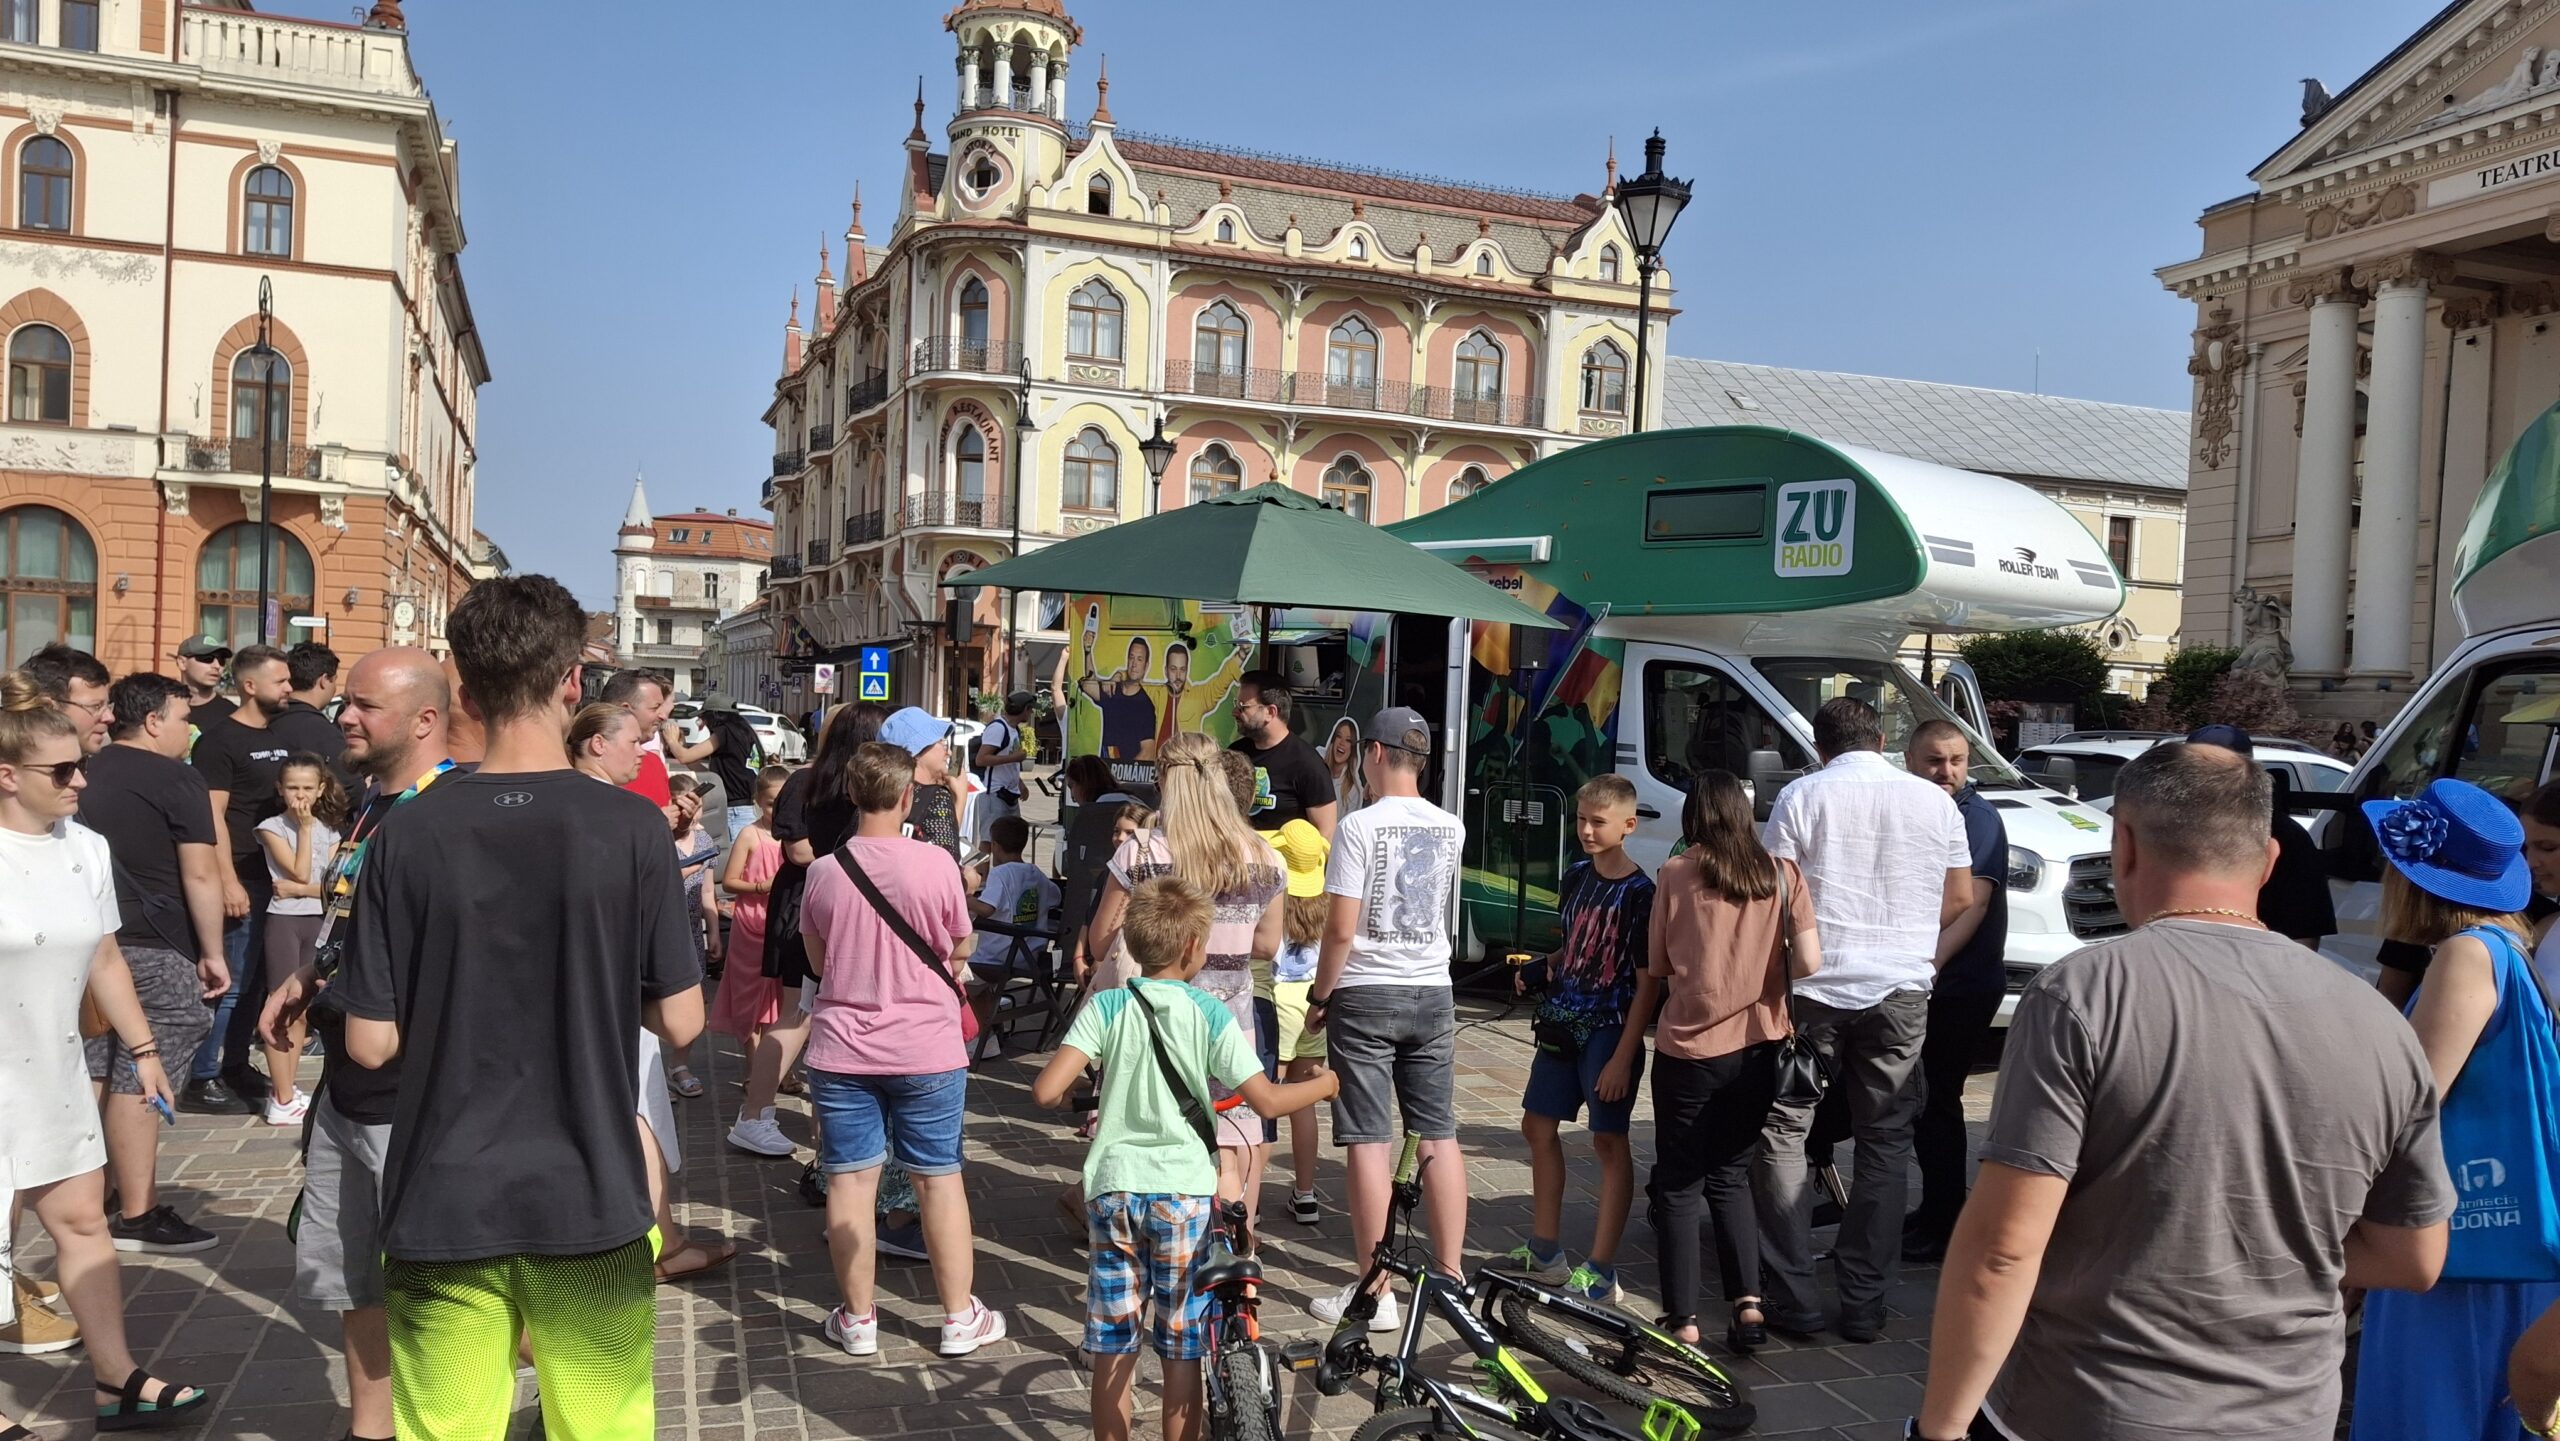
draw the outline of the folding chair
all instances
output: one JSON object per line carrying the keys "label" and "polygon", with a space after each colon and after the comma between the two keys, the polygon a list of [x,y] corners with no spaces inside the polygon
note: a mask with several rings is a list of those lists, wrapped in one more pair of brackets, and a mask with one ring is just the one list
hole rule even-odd
{"label": "folding chair", "polygon": [[985,918],[976,922],[977,933],[1010,937],[1000,968],[975,968],[975,974],[994,983],[994,999],[990,1027],[1007,1038],[1026,1016],[1038,1013],[1048,1018],[1041,1029],[1042,1051],[1057,1018],[1060,989],[1057,921],[1053,911],[1046,928],[1025,927]]}

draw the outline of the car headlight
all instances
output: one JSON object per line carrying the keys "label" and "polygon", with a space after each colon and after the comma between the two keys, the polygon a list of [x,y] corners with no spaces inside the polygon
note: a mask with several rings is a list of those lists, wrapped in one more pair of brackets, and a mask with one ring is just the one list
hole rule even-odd
{"label": "car headlight", "polygon": [[2040,882],[2045,863],[2038,855],[2022,847],[2012,846],[2007,849],[2005,885],[2012,890],[2025,891],[2034,889]]}

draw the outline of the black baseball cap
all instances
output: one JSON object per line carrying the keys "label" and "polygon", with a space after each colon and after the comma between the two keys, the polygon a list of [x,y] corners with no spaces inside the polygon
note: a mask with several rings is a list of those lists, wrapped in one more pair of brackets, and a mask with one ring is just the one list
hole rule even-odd
{"label": "black baseball cap", "polygon": [[2209,724],[2190,731],[2184,738],[2186,744],[2219,747],[2247,757],[2254,755],[2254,743],[2249,733],[2240,727],[2228,724]]}

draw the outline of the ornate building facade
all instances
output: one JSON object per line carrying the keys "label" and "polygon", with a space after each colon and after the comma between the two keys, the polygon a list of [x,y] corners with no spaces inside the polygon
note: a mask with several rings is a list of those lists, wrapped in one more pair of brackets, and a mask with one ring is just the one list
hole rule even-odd
{"label": "ornate building facade", "polygon": [[[671,670],[681,693],[697,696],[721,686],[726,670],[710,656],[721,621],[759,604],[775,559],[773,527],[763,519],[701,509],[661,516],[651,514],[643,480],[637,480],[615,546],[617,584],[614,641],[623,664]],[[755,694],[731,691],[731,699],[763,703]]]}
{"label": "ornate building facade", "polygon": [[[61,637],[99,653],[116,670],[163,668],[180,639],[200,633],[237,646],[259,635],[259,471],[272,464],[276,553],[268,633],[284,643],[320,637],[349,655],[389,642],[441,646],[443,619],[481,564],[474,533],[476,393],[489,376],[462,279],[458,155],[412,65],[399,0],[379,0],[361,25],[262,15],[240,0],[13,0],[0,7],[0,340],[9,368],[8,412],[0,428],[0,663]],[[272,286],[271,356],[257,351],[261,283]]]}
{"label": "ornate building facade", "polygon": [[[888,245],[871,251],[857,192],[841,290],[824,246],[808,326],[795,299],[771,411],[776,453],[766,496],[776,520],[775,608],[831,658],[868,643],[898,646],[897,697],[954,708],[1011,677],[1048,676],[1063,642],[1054,599],[1019,597],[1023,655],[1008,664],[998,595],[980,596],[961,642],[937,583],[951,573],[1193,499],[1277,479],[1381,523],[1420,513],[1585,437],[1619,434],[1628,425],[1638,309],[1636,256],[1609,194],[1563,197],[1455,184],[1152,136],[1117,126],[1103,75],[1090,121],[1068,121],[1067,76],[1085,36],[1058,0],[967,0],[948,15],[956,85],[940,144],[927,134],[921,89]],[[1175,448],[1158,493],[1137,448],[1159,422]],[[1670,288],[1656,274],[1651,355],[1663,355]]]}
{"label": "ornate building facade", "polygon": [[2560,0],[2474,0],[2450,5],[2336,97],[2307,84],[2303,126],[2251,173],[2252,189],[2203,213],[2201,256],[2160,270],[2162,282],[2198,309],[2188,372],[2195,377],[2184,630],[2188,644],[2239,640],[2238,592],[2270,595],[2289,604],[2295,681],[2306,711],[2354,719],[2387,716],[2459,639],[2446,592],[2463,521],[2487,474],[2523,427],[2560,395]]}

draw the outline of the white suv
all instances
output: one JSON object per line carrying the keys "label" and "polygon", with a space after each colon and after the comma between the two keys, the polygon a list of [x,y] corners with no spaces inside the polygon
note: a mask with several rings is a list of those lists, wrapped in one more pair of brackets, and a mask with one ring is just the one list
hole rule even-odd
{"label": "white suv", "polygon": [[[2074,731],[2052,741],[2022,750],[2014,761],[2018,768],[2094,810],[2110,810],[2116,774],[2127,761],[2159,744],[2180,738],[2176,733],[2123,730]],[[2253,759],[2295,792],[2343,790],[2352,768],[2300,741],[2259,737],[2253,740]],[[2298,819],[2306,819],[2315,812],[2295,811]]]}

